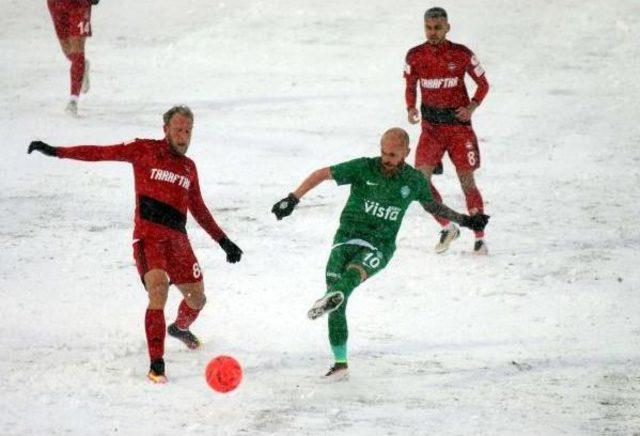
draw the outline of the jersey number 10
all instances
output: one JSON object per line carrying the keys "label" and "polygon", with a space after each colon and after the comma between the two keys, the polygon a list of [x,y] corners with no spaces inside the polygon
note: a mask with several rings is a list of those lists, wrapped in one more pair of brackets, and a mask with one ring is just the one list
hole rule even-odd
{"label": "jersey number 10", "polygon": [[380,264],[380,258],[379,258],[372,253],[368,253],[365,257],[364,259],[364,263],[370,267],[374,269],[378,267]]}

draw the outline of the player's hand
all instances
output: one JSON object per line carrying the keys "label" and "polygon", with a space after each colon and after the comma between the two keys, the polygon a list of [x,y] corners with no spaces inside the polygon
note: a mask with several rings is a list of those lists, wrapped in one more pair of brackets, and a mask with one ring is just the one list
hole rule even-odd
{"label": "player's hand", "polygon": [[236,263],[240,261],[242,256],[243,252],[238,246],[225,236],[225,237],[220,240],[219,243],[222,249],[226,252],[227,258],[227,262],[232,263]]}
{"label": "player's hand", "polygon": [[271,212],[274,213],[278,220],[290,215],[293,211],[295,207],[299,202],[299,200],[292,192],[288,196],[279,201],[272,207]]}
{"label": "player's hand", "polygon": [[38,151],[48,156],[57,156],[57,148],[45,143],[41,141],[32,141],[28,148],[28,154],[30,154],[34,151]]}
{"label": "player's hand", "polygon": [[473,113],[477,107],[476,103],[472,101],[467,107],[463,106],[456,109],[456,117],[459,121],[466,122],[470,121]]}
{"label": "player's hand", "polygon": [[469,216],[465,215],[463,220],[460,224],[461,226],[469,228],[475,231],[483,231],[488,222],[490,217],[491,216],[479,213]]}
{"label": "player's hand", "polygon": [[408,119],[409,123],[414,124],[418,123],[420,120],[420,114],[418,109],[416,108],[409,108],[408,111]]}

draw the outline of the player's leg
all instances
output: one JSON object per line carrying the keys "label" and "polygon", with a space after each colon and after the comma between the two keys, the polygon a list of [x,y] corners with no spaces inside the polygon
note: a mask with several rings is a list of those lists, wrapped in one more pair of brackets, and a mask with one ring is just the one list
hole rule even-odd
{"label": "player's leg", "polygon": [[[74,116],[77,115],[77,95],[73,96],[73,80],[74,72],[77,71],[79,65],[78,61],[79,57],[75,54],[78,49],[76,44],[72,45],[72,36],[77,35],[77,30],[73,27],[74,23],[72,20],[72,8],[65,2],[54,0],[48,0],[48,6],[52,19],[56,33],[58,39],[62,50],[65,56],[71,63],[71,68],[70,72],[71,78],[71,95],[66,107],[66,112]],[[74,69],[74,61],[76,65]]]}
{"label": "player's leg", "polygon": [[[359,246],[344,244],[333,246],[327,263],[325,272],[326,282],[326,293],[321,299],[317,300],[309,311],[308,315],[310,319],[315,319],[326,313],[330,313],[330,319],[334,313],[339,313],[333,322],[329,324],[329,338],[335,360],[334,364],[325,376],[332,380],[340,379],[348,376],[348,366],[346,360],[346,342],[348,335],[344,299],[344,295],[339,291],[334,290],[333,287],[340,281],[348,263],[359,250]],[[330,330],[332,325],[334,325],[334,331]]]}
{"label": "player's leg", "polygon": [[68,41],[69,52],[68,57],[71,62],[71,68],[70,72],[71,76],[71,95],[73,95],[77,98],[80,93],[85,94],[90,90],[90,78],[89,74],[90,68],[90,64],[85,54],[86,36],[70,37]]}
{"label": "player's leg", "polygon": [[180,340],[190,349],[197,349],[200,345],[199,340],[189,329],[198,316],[206,301],[202,271],[197,260],[187,237],[182,235],[172,239],[170,242],[168,270],[169,276],[184,297],[179,306],[176,319],[167,329],[169,335]]}
{"label": "player's leg", "polygon": [[[482,196],[475,182],[474,172],[480,167],[481,162],[478,144],[476,136],[471,127],[467,126],[456,126],[456,130],[452,133],[451,148],[449,152],[452,162],[454,163],[460,184],[465,197],[468,213],[472,215],[479,213],[484,213],[484,204]],[[487,254],[487,247],[484,238],[484,231],[475,231],[474,252],[478,254]]]}
{"label": "player's leg", "polygon": [[161,269],[153,269],[144,274],[144,282],[148,293],[149,301],[145,316],[145,330],[150,360],[150,369],[148,375],[149,379],[156,383],[164,383],[166,380],[163,355],[164,351],[165,331],[166,325],[164,313],[164,307],[167,300],[169,284],[169,280],[166,272]]}
{"label": "player's leg", "polygon": [[337,309],[344,301],[344,294],[338,290],[334,290],[333,286],[340,280],[348,262],[357,252],[359,248],[357,246],[346,244],[338,244],[332,248],[325,270],[326,287],[326,291],[324,296],[316,301],[308,312],[308,317],[313,320],[325,314]]}
{"label": "player's leg", "polygon": [[163,244],[159,241],[145,240],[138,240],[133,244],[135,262],[148,295],[149,302],[145,314],[145,331],[150,361],[149,379],[156,383],[162,383],[166,382],[163,357],[166,326],[164,310],[168,295],[169,279],[166,269],[166,261]]}
{"label": "player's leg", "polygon": [[[416,151],[415,160],[415,167],[422,173],[429,183],[432,195],[435,201],[442,203],[442,198],[432,181],[432,175],[443,158],[446,144],[440,136],[438,129],[427,123],[423,122],[422,130]],[[459,236],[459,230],[457,226],[445,218],[434,216],[434,219],[440,224],[441,228],[439,240],[435,247],[436,253],[442,253],[448,249],[452,241]]]}
{"label": "player's leg", "polygon": [[339,272],[331,267],[340,267],[339,263],[335,265],[328,265],[327,270],[333,269],[339,276],[329,287],[329,292],[340,292],[344,297],[344,301],[334,310],[329,313],[328,324],[329,340],[334,357],[334,365],[325,376],[334,379],[344,378],[348,374],[347,352],[348,326],[346,312],[348,300],[354,289],[363,282],[383,269],[390,259],[390,255],[376,249],[351,245],[347,245],[341,250],[347,261],[343,262],[343,271]]}
{"label": "player's leg", "polygon": [[69,27],[69,15],[65,7],[61,2],[54,0],[47,0],[48,8],[54,25],[54,29],[64,55],[70,60],[69,56],[70,50],[69,35],[68,31]]}
{"label": "player's leg", "polygon": [[[81,4],[69,10],[69,43],[70,47],[68,56],[71,61],[70,76],[70,101],[67,107],[67,111],[73,115],[77,115],[77,103],[79,95],[83,88],[88,89],[88,64],[85,58],[85,48],[86,38],[91,36],[90,4]],[[85,74],[87,79],[85,84]]]}
{"label": "player's leg", "polygon": [[204,292],[204,286],[202,281],[196,283],[188,283],[176,285],[182,293],[184,297],[179,306],[175,322],[168,326],[167,331],[169,335],[181,341],[190,349],[197,349],[201,345],[199,339],[190,331],[190,327],[196,319],[207,301]]}
{"label": "player's leg", "polygon": [[86,62],[84,52],[85,38],[79,36],[69,38],[69,54],[68,56],[71,62],[70,69],[70,97],[66,109],[68,113],[74,116],[77,115],[77,110],[79,95],[81,91],[85,68]]}

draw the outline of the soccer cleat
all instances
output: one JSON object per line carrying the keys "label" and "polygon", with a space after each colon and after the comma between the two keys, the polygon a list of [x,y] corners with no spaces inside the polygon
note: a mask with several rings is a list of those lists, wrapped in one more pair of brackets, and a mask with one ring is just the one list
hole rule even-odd
{"label": "soccer cleat", "polygon": [[85,64],[82,83],[81,88],[81,93],[85,94],[89,91],[90,87],[90,83],[89,72],[90,68],[89,61],[88,59],[85,59]]}
{"label": "soccer cleat", "polygon": [[456,239],[460,236],[460,232],[459,227],[452,223],[440,232],[440,239],[439,243],[435,247],[436,253],[442,253],[446,251],[449,247],[452,241]]}
{"label": "soccer cleat", "polygon": [[163,359],[158,359],[152,361],[150,365],[150,369],[147,375],[148,379],[157,384],[162,384],[167,383],[167,378],[165,374],[164,361]]}
{"label": "soccer cleat", "polygon": [[308,312],[308,319],[314,320],[318,318],[326,313],[330,313],[340,307],[344,300],[344,294],[339,291],[334,291],[328,293],[323,297],[319,299],[314,303],[312,307]]}
{"label": "soccer cleat", "polygon": [[324,376],[324,380],[331,381],[338,381],[347,379],[349,374],[348,368],[348,364],[345,362],[336,362]]}
{"label": "soccer cleat", "polygon": [[196,349],[200,347],[200,342],[196,336],[187,329],[183,330],[176,326],[177,325],[173,323],[167,327],[167,333],[171,336],[181,341],[190,349]]}
{"label": "soccer cleat", "polygon": [[482,240],[484,239],[479,239],[475,241],[473,250],[474,254],[481,255],[487,255],[488,253],[488,249],[487,244]]}
{"label": "soccer cleat", "polygon": [[65,111],[68,114],[74,117],[77,117],[78,109],[78,105],[76,100],[70,100],[67,104]]}

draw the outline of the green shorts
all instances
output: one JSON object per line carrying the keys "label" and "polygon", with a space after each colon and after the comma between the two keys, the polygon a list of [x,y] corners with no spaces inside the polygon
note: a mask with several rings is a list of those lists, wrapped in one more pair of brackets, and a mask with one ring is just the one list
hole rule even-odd
{"label": "green shorts", "polygon": [[363,269],[367,274],[367,278],[369,278],[386,267],[393,254],[393,250],[389,250],[379,249],[366,241],[359,239],[352,239],[337,243],[332,248],[326,267],[326,280],[327,286],[334,284],[340,279],[342,275],[350,265],[354,265]]}

